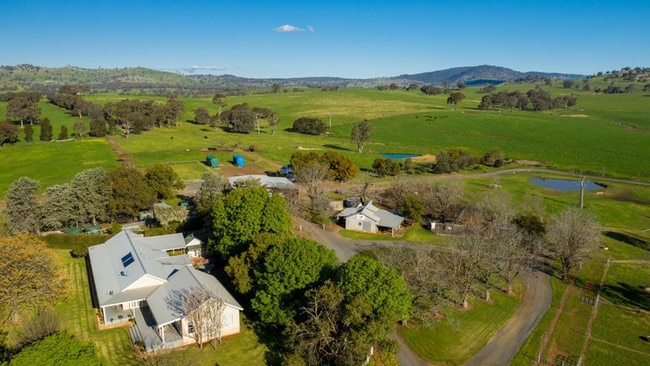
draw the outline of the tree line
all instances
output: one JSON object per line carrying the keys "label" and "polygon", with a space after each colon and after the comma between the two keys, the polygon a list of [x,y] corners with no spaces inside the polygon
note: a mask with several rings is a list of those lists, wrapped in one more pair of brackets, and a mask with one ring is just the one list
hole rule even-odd
{"label": "tree line", "polygon": [[478,108],[483,110],[504,109],[512,111],[513,109],[522,110],[543,111],[573,107],[577,104],[577,97],[573,95],[567,96],[559,96],[552,98],[549,92],[540,88],[528,90],[525,94],[519,91],[502,91],[495,93],[490,93],[483,96]]}
{"label": "tree line", "polygon": [[6,206],[6,227],[12,235],[27,233],[34,234],[44,231],[59,230],[71,227],[81,227],[88,224],[109,223],[121,217],[136,218],[141,210],[151,209],[155,202],[174,197],[173,189],[180,189],[185,185],[169,165],[154,165],[141,172],[133,168],[120,167],[108,172],[102,168],[90,169],[77,173],[69,183],[60,184],[48,187],[42,200],[36,197],[40,187],[38,182],[28,177],[22,177],[12,182],[5,198]]}

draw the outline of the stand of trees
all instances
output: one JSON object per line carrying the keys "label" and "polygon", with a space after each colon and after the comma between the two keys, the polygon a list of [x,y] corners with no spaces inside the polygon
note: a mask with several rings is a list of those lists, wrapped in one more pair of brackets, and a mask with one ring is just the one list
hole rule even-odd
{"label": "stand of trees", "polygon": [[574,107],[577,103],[577,97],[573,95],[567,96],[560,96],[552,98],[549,92],[540,88],[529,90],[525,95],[519,91],[502,91],[495,93],[491,93],[483,96],[478,108],[483,110],[506,109],[511,111],[514,109],[522,110],[543,111],[554,109]]}
{"label": "stand of trees", "polygon": [[411,311],[410,294],[402,278],[396,273],[370,258],[358,256],[340,266],[334,253],[313,240],[291,236],[289,229],[290,220],[284,198],[275,194],[269,194],[265,188],[250,186],[232,190],[215,204],[212,216],[213,239],[210,246],[226,264],[225,271],[255,319],[259,319],[258,327],[275,334],[283,334],[270,345],[272,356],[279,363],[303,362],[309,364],[360,364],[367,356],[371,346],[386,345],[388,334],[397,320],[408,319]]}
{"label": "stand of trees", "polygon": [[39,189],[38,182],[28,177],[22,177],[13,182],[9,188],[5,200],[7,205],[6,216],[6,224],[9,232],[15,235],[26,233],[36,234],[43,230],[60,230],[73,226],[80,227],[86,224],[107,223],[121,216],[136,217],[140,211],[150,209],[157,200],[172,198],[174,189],[182,189],[183,183],[172,169],[165,165],[156,165],[149,168],[143,173],[133,168],[120,167],[107,173],[103,168],[82,171],[74,176],[72,182],[48,187],[43,200],[36,200],[36,193]]}

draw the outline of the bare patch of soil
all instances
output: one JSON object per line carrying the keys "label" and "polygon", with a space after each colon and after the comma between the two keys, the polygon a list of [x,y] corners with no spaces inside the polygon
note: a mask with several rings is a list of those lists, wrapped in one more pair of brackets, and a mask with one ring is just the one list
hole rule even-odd
{"label": "bare patch of soil", "polygon": [[590,116],[583,114],[565,114],[560,116],[562,116],[562,117],[579,118],[585,118]]}
{"label": "bare patch of soil", "polygon": [[416,157],[410,159],[414,162],[425,163],[432,163],[437,161],[435,160],[437,160],[435,155],[427,154]]}

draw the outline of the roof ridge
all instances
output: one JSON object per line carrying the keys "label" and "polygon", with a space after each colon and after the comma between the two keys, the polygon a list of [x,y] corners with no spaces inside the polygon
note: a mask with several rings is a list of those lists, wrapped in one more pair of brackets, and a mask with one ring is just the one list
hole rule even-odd
{"label": "roof ridge", "polygon": [[146,269],[143,262],[142,258],[141,258],[135,245],[132,240],[132,239],[127,230],[123,230],[123,232],[125,232],[127,238],[130,245],[138,259],[139,266],[141,267],[144,274],[149,274]]}

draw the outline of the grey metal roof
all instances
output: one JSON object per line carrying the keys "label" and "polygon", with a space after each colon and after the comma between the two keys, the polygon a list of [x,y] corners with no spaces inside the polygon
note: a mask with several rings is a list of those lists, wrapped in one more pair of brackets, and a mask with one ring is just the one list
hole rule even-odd
{"label": "grey metal roof", "polygon": [[186,316],[183,311],[182,307],[183,295],[195,288],[198,289],[202,288],[208,290],[216,297],[222,299],[224,303],[241,311],[243,308],[216,278],[211,275],[197,270],[190,266],[186,266],[179,269],[170,276],[169,281],[158,288],[148,296],[146,300],[158,326],[160,326],[174,322]]}
{"label": "grey metal roof", "polygon": [[162,235],[151,237],[138,237],[136,240],[152,249],[161,251],[164,250],[164,251],[185,248],[186,243],[182,233],[177,233],[173,234]]}
{"label": "grey metal roof", "polygon": [[240,176],[235,176],[227,178],[231,186],[235,187],[237,182],[241,180],[245,180],[258,179],[262,185],[268,188],[275,188],[296,189],[297,187],[295,184],[285,177],[273,177],[265,175],[244,175]]}
{"label": "grey metal roof", "polygon": [[357,214],[362,214],[374,221],[375,221],[376,225],[382,227],[386,227],[396,229],[401,225],[404,220],[403,217],[393,214],[391,212],[378,208],[372,204],[372,200],[365,205],[359,205],[356,207],[350,208],[346,208],[337,215],[340,218],[345,218]]}
{"label": "grey metal roof", "polygon": [[[165,281],[173,269],[160,263],[157,259],[169,256],[165,252],[157,251],[150,248],[138,241],[138,236],[130,231],[124,230],[103,244],[89,247],[89,255],[98,301],[101,306],[115,303],[113,297],[128,289],[132,285],[146,275],[155,277],[161,282]],[[133,260],[126,262],[122,259],[130,255]]]}
{"label": "grey metal roof", "polygon": [[[170,256],[163,250],[158,250],[151,247],[166,248],[177,245],[186,246],[182,234],[165,235],[145,238],[129,231],[124,230],[103,244],[89,247],[89,255],[99,306],[107,306],[126,302],[146,299],[158,324],[163,325],[178,319],[178,314],[174,314],[168,305],[170,295],[182,291],[187,291],[195,287],[201,287],[209,290],[229,306],[242,310],[241,306],[217,279],[211,275],[192,268],[188,255]],[[143,279],[152,285],[131,289],[129,287]],[[160,239],[160,244],[155,240]]]}

